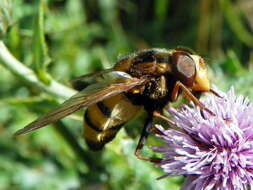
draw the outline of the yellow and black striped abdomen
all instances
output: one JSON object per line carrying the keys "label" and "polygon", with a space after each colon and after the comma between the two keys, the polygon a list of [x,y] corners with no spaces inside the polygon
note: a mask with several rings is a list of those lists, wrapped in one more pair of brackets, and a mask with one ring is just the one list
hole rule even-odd
{"label": "yellow and black striped abdomen", "polygon": [[112,140],[115,136],[119,130],[125,123],[133,118],[137,114],[141,107],[133,105],[129,99],[123,94],[120,94],[113,97],[107,99],[103,101],[88,107],[84,117],[85,117],[84,128],[84,137],[89,148],[93,150],[98,150],[102,149],[104,145]]}

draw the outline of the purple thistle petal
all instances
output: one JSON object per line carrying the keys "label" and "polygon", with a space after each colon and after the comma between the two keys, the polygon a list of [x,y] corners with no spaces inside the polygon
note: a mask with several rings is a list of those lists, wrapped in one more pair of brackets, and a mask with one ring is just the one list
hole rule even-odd
{"label": "purple thistle petal", "polygon": [[232,87],[228,93],[221,93],[223,98],[219,98],[214,96],[210,96],[203,100],[204,105],[213,112],[215,113],[215,117],[193,105],[189,106],[185,105],[180,109],[170,108],[168,111],[172,117],[172,119],[178,127],[178,129],[171,129],[165,130],[160,126],[156,126],[163,134],[159,136],[164,142],[163,146],[152,147],[153,150],[162,154],[164,158],[159,165],[168,175],[186,175],[187,177],[182,190],[244,190],[253,189],[253,106],[250,101],[242,96],[236,96]]}

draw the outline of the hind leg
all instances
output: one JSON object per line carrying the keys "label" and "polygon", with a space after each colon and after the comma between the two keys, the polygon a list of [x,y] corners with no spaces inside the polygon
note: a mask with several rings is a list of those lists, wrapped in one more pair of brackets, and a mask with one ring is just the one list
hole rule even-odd
{"label": "hind leg", "polygon": [[142,131],[141,136],[139,140],[138,144],[135,151],[135,155],[138,159],[152,162],[158,163],[162,160],[158,158],[155,158],[145,157],[141,155],[141,151],[143,148],[149,135],[150,134],[152,129],[152,125],[153,119],[149,119],[153,117],[148,117],[148,119],[146,121]]}
{"label": "hind leg", "polygon": [[139,140],[138,144],[135,151],[135,155],[138,159],[152,162],[156,163],[160,163],[161,161],[161,159],[160,158],[146,157],[145,157],[141,155],[141,151],[143,148],[150,133],[161,135],[163,133],[160,131],[155,127],[153,127],[153,117],[157,117],[166,121],[170,125],[174,127],[177,125],[172,121],[161,115],[159,112],[155,111],[152,115],[150,114],[149,114],[142,131],[141,136]]}

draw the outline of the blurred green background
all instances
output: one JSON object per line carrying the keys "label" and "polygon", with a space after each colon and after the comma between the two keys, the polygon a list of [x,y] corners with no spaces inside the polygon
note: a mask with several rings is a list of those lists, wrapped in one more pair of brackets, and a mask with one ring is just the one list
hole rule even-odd
{"label": "blurred green background", "polygon": [[[26,66],[34,70],[41,81],[47,85],[53,79],[69,87],[69,81],[80,75],[111,67],[117,59],[118,55],[152,47],[167,48],[174,48],[178,46],[189,47],[205,58],[209,66],[209,73],[212,83],[222,90],[228,90],[232,84],[238,94],[243,94],[253,100],[253,0],[191,0],[187,1],[183,0],[73,0],[0,0],[0,36],[13,55]],[[8,68],[0,65],[0,190],[66,190],[84,189],[89,190],[119,190],[123,189],[132,190],[151,190],[166,189],[173,190],[180,189],[184,177],[171,177],[160,180],[155,180],[164,173],[152,164],[141,161],[133,156],[134,151],[143,122],[143,115],[128,124],[127,130],[121,130],[116,139],[101,152],[95,153],[88,151],[84,142],[80,135],[82,128],[81,113],[76,114],[48,127],[24,136],[14,138],[13,133],[58,104],[59,97],[53,96],[40,90],[34,85],[29,85],[22,77],[14,75]],[[157,139],[152,137],[148,144],[153,145]]]}

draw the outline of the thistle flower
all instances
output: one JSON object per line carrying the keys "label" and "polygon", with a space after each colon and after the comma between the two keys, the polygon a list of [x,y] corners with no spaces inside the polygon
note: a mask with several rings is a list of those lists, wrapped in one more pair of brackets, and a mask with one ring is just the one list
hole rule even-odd
{"label": "thistle flower", "polygon": [[185,183],[181,190],[240,190],[253,189],[253,106],[247,99],[242,96],[236,97],[232,87],[230,92],[222,94],[222,98],[211,96],[202,101],[206,107],[215,113],[215,117],[195,106],[184,106],[179,110],[171,108],[169,112],[172,116],[172,120],[176,123],[177,128],[165,130],[161,126],[157,126],[161,133],[160,137],[164,143],[162,146],[153,147],[153,150],[163,154],[163,158],[159,166],[169,175],[183,175],[187,176]]}

